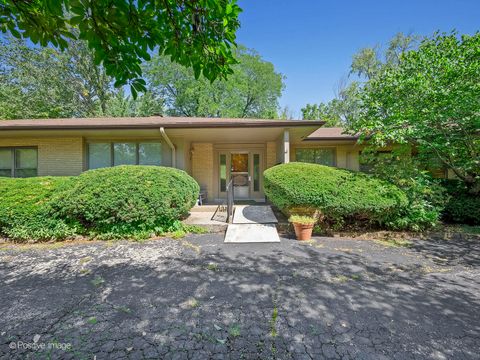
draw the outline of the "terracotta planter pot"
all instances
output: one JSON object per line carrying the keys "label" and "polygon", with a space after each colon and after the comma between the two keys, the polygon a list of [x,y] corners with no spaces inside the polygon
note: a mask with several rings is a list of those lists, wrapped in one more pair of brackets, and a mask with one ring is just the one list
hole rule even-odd
{"label": "terracotta planter pot", "polygon": [[315,224],[307,224],[293,223],[297,240],[303,241],[312,239],[311,238],[312,233],[314,225]]}

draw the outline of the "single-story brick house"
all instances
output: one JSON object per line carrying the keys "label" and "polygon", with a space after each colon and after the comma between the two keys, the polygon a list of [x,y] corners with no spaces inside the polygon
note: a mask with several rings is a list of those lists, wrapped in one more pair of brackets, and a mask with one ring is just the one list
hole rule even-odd
{"label": "single-story brick house", "polygon": [[323,121],[237,119],[162,117],[153,116],[142,118],[104,118],[9,120],[0,121],[0,176],[18,177],[37,176],[62,176],[77,175],[89,169],[126,164],[138,164],[172,166],[186,171],[197,180],[211,202],[226,197],[227,179],[234,178],[235,198],[240,199],[251,199],[260,200],[264,198],[262,174],[264,170],[277,164],[298,161],[312,162],[354,170],[360,170],[359,155],[361,149],[356,137],[344,134],[341,128],[322,128]]}

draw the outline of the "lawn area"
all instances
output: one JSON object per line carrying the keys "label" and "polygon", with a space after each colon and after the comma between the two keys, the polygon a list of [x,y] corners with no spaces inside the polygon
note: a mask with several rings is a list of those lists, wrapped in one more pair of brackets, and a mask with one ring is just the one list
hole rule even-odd
{"label": "lawn area", "polygon": [[[174,358],[183,359],[224,358],[297,359],[304,358],[383,359],[387,358],[476,359],[480,350],[480,242],[477,234],[457,233],[458,237],[411,239],[409,246],[395,246],[378,241],[359,239],[314,237],[311,241],[302,243],[283,236],[280,244],[246,244],[224,245],[222,234],[189,235],[179,240],[166,238],[139,243],[122,241],[20,245],[4,244],[0,252],[0,268],[2,315],[0,319],[0,357],[17,358],[33,357],[72,358]],[[35,350],[19,348],[17,342],[32,343],[57,344],[56,348]]]}

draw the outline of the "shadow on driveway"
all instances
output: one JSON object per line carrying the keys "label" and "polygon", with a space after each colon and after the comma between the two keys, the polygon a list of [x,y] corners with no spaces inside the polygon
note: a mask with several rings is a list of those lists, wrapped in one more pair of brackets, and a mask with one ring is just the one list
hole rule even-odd
{"label": "shadow on driveway", "polygon": [[[285,238],[280,244],[224,245],[220,235],[192,235],[181,241],[167,239],[138,244],[125,242],[109,245],[98,243],[62,247],[54,250],[6,251],[1,255],[0,272],[1,283],[0,354],[9,358],[48,356],[55,358],[158,358],[201,359],[205,358],[288,359],[306,358],[379,359],[393,358],[458,359],[477,359],[480,352],[480,280],[478,244],[427,241],[417,242],[411,249],[382,247],[374,242],[321,238],[302,244]],[[11,343],[32,343],[34,338],[48,349],[10,349]],[[52,344],[70,344],[69,350],[53,348]]]}

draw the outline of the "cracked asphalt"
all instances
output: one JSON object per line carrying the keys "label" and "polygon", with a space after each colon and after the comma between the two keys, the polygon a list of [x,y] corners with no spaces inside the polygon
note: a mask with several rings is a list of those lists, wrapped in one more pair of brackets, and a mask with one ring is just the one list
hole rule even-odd
{"label": "cracked asphalt", "polygon": [[145,242],[81,243],[55,247],[4,247],[0,249],[0,358],[107,359],[375,359],[480,359],[480,239],[459,237],[449,240],[418,240],[409,248],[390,247],[373,241],[319,237],[306,244],[282,237],[280,244],[223,244],[221,234],[189,235],[182,240],[162,239]]}

